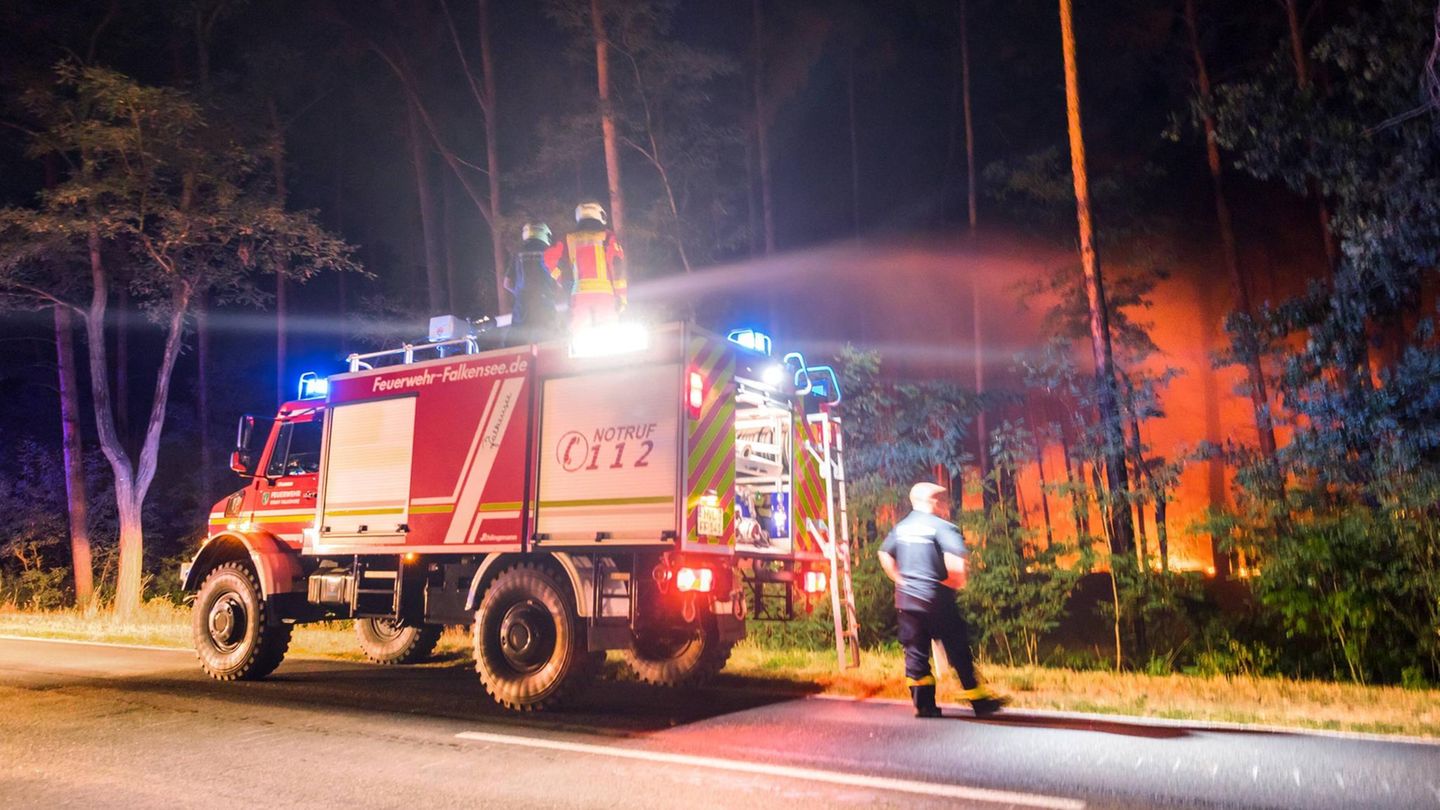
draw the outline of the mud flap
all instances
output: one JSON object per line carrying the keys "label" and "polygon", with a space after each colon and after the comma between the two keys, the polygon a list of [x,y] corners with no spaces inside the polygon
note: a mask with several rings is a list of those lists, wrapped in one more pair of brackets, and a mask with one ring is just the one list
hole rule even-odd
{"label": "mud flap", "polygon": [[715,614],[716,627],[719,641],[723,643],[738,641],[746,637],[746,627],[743,619],[737,617],[732,613]]}

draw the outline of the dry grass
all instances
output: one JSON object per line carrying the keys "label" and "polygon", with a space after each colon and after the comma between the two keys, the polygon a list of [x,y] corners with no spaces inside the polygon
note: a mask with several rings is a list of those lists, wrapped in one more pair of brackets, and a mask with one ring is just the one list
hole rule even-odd
{"label": "dry grass", "polygon": [[[109,611],[34,611],[0,610],[0,634],[21,635],[35,637],[189,648],[191,644],[191,609],[163,600],[155,600],[146,604],[135,616],[122,620]],[[290,655],[313,656],[363,661],[350,621],[302,625],[296,628],[289,651]],[[436,651],[444,655],[469,654],[469,637],[461,630],[451,628],[442,637]]]}
{"label": "dry grass", "polygon": [[[991,665],[981,668],[989,683],[1014,698],[1016,707],[1243,723],[1422,736],[1440,738],[1440,691],[1377,687],[1272,678],[1165,676],[1042,668],[1014,668]],[[737,647],[725,672],[756,685],[807,689],[842,696],[907,698],[902,677],[903,664],[898,650],[866,651],[858,669],[838,673],[833,653],[768,649],[746,641]],[[107,612],[50,611],[40,612],[0,611],[0,634],[182,647],[190,647],[190,610],[158,600],[150,603],[135,617],[123,622]],[[297,627],[291,647],[291,654],[357,660],[362,658],[349,621]],[[463,630],[451,629],[442,637],[438,650],[445,657],[468,656],[469,640]],[[960,686],[949,673],[940,680],[940,699],[958,694]]]}
{"label": "dry grass", "polygon": [[[981,668],[983,677],[998,690],[1012,696],[1015,707],[1196,720],[1204,720],[1433,737],[1440,737],[1440,690],[1413,690],[1274,678],[1168,676],[990,665]],[[771,650],[743,642],[736,650],[726,671],[741,676],[817,684],[827,694],[863,697],[907,698],[899,650],[866,651],[858,669],[838,673],[834,654],[795,650]],[[939,695],[942,702],[962,689],[950,672],[940,680]]]}

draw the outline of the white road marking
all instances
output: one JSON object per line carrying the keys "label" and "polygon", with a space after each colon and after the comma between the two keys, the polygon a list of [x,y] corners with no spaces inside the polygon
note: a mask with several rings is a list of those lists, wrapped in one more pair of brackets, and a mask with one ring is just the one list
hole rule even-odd
{"label": "white road marking", "polygon": [[1300,774],[1298,768],[1294,768],[1296,769],[1292,769],[1292,774],[1296,785],[1298,788],[1301,784],[1301,779]]}
{"label": "white road marking", "polygon": [[1344,790],[1346,787],[1345,782],[1341,773],[1337,772],[1336,771],[1335,776],[1338,785],[1340,789]]}
{"label": "white road marking", "polygon": [[110,642],[95,641],[80,639],[72,639],[26,636],[22,635],[0,634],[0,640],[94,646],[127,649],[193,653],[193,649],[185,647],[165,646]]}
{"label": "white road marking", "polygon": [[800,779],[844,786],[991,803],[1063,810],[1080,810],[1086,806],[1083,801],[1058,797],[856,774],[850,774],[798,767],[728,760],[717,758],[526,737],[478,732],[462,732],[456,738],[478,742],[611,757],[747,773],[790,779]]}
{"label": "white road marking", "polygon": [[1252,765],[1252,782],[1258,782],[1258,765]]}
{"label": "white road marking", "polygon": [[1181,765],[1181,761],[1178,757],[1174,762],[1172,769],[1172,774],[1178,771]]}
{"label": "white road marking", "polygon": [[[1012,706],[1007,710],[1010,714],[1029,717],[1086,720],[1102,723],[1124,723],[1143,726],[1177,728],[1193,731],[1240,731],[1312,736],[1372,742],[1399,743],[1440,746],[1440,739],[1413,735],[1399,735],[1344,731],[1268,724],[1231,722],[1198,719],[1192,720],[1151,717],[1118,713],[1109,714],[1026,708]],[[805,700],[823,700],[856,703],[870,703],[911,707],[911,702],[906,699],[817,694],[805,696]],[[953,704],[941,704],[941,708],[965,711],[963,707]],[[1002,712],[993,719],[1003,722],[1007,712]]]}

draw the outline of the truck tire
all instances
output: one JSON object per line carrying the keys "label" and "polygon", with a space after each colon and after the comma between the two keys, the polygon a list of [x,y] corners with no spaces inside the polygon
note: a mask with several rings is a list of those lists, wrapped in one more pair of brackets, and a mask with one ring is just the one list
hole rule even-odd
{"label": "truck tire", "polygon": [[595,677],[597,657],[588,653],[583,623],[578,615],[571,595],[548,570],[531,564],[518,564],[499,573],[483,594],[473,627],[474,653],[477,673],[487,693],[500,705],[513,711],[540,711],[557,707]]}
{"label": "truck tire", "polygon": [[292,624],[269,623],[266,604],[254,573],[245,562],[233,561],[218,566],[209,573],[197,593],[192,613],[192,638],[202,668],[212,678],[223,681],[260,679],[269,674],[281,663],[290,643]]}
{"label": "truck tire", "polygon": [[370,661],[384,665],[410,664],[425,660],[433,651],[444,629],[441,625],[424,624],[414,625],[396,620],[381,618],[356,619],[355,628],[362,651]]}
{"label": "truck tire", "polygon": [[673,631],[637,636],[624,654],[626,666],[641,682],[668,687],[691,687],[703,685],[723,670],[735,643],[719,641],[714,621],[702,621],[685,631]]}

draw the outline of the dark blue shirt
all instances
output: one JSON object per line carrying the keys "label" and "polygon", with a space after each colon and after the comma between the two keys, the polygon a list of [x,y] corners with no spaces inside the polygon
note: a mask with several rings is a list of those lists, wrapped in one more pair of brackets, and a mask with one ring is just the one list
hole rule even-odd
{"label": "dark blue shirt", "polygon": [[954,600],[955,590],[942,584],[948,576],[943,555],[949,553],[963,558],[969,556],[961,532],[956,526],[930,513],[913,511],[893,527],[879,550],[895,558],[899,578],[896,591],[896,606],[902,610],[928,610],[939,599]]}

